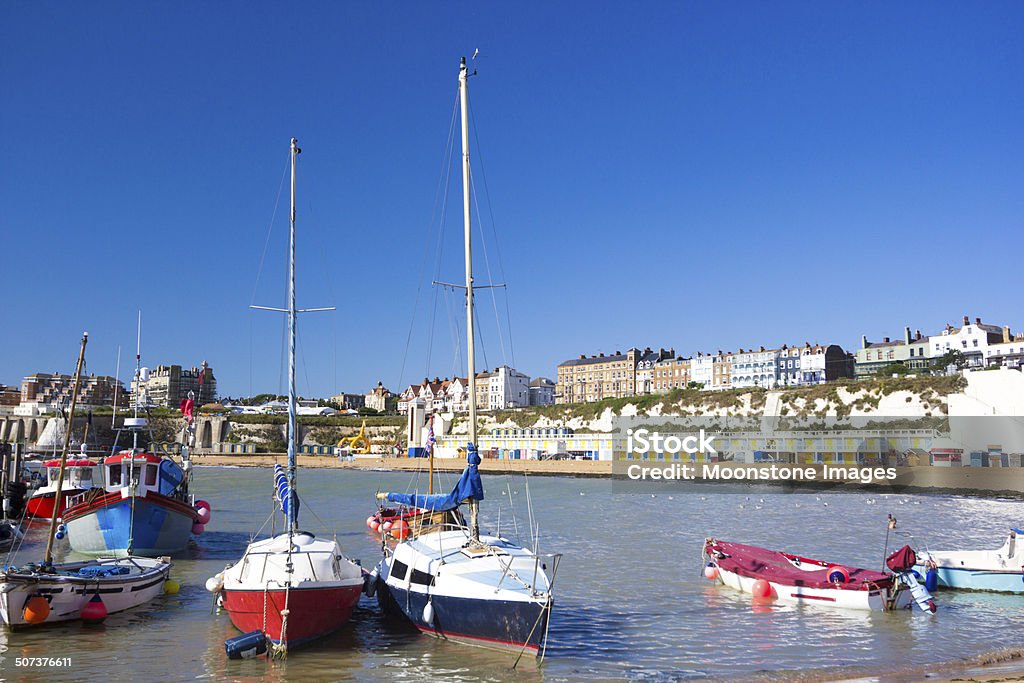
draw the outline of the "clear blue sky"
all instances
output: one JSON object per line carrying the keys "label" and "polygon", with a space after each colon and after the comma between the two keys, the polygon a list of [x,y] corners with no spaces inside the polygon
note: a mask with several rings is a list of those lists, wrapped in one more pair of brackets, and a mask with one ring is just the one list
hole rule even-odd
{"label": "clear blue sky", "polygon": [[[0,252],[4,274],[0,382],[14,385],[32,371],[72,371],[80,331],[90,330],[89,369],[112,374],[119,344],[124,366],[134,353],[136,311],[142,308],[144,364],[211,362],[224,395],[281,389],[282,326],[275,314],[248,311],[249,304],[283,304],[287,192],[282,196],[261,277],[256,277],[293,135],[304,149],[299,168],[300,306],[338,305],[338,312],[302,318],[299,390],[307,396],[366,390],[380,379],[391,387],[455,368],[451,321],[439,297],[430,352],[431,278],[461,279],[458,172],[453,177],[441,258],[436,247],[435,197],[456,90],[458,57],[481,50],[470,92],[480,154],[475,155],[478,191],[487,180],[489,257],[498,280],[494,233],[500,243],[516,366],[532,375],[554,376],[556,363],[576,355],[639,346],[674,346],[680,353],[810,341],[856,346],[861,336],[898,336],[905,325],[931,332],[967,313],[1018,329],[1024,326],[1020,289],[1024,226],[1024,3],[827,3],[527,3],[7,2],[0,4]],[[502,355],[489,292],[479,294],[487,366],[513,360],[510,344]],[[415,310],[417,322],[408,354],[405,344]],[[504,325],[506,294],[495,294]],[[478,251],[478,282],[488,279]]]}

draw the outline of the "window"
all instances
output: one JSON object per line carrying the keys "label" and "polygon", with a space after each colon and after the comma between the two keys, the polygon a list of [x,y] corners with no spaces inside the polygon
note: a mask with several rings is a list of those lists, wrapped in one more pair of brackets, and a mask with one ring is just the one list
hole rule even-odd
{"label": "window", "polygon": [[109,476],[109,485],[114,486],[121,486],[122,468],[120,464],[110,465]]}

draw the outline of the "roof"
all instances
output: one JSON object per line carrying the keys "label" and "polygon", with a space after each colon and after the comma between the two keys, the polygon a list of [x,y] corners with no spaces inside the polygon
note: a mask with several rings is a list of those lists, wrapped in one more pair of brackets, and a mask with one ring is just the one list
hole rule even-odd
{"label": "roof", "polygon": [[[88,460],[69,460],[64,464],[68,467],[91,467],[97,464]],[[56,468],[60,466],[60,460],[49,460],[44,463],[44,467],[51,468]]]}
{"label": "roof", "polygon": [[529,387],[555,386],[556,383],[551,380],[547,378],[542,377],[538,377],[530,382]]}
{"label": "roof", "polygon": [[160,463],[162,459],[158,456],[145,453],[139,453],[134,455],[134,459],[131,450],[127,451],[123,451],[115,455],[109,457],[104,460],[104,464],[114,464],[122,462],[124,460],[133,460],[137,461],[144,460],[150,463]]}
{"label": "roof", "polygon": [[596,364],[611,362],[615,362],[628,360],[627,354],[612,354],[614,355],[595,356],[573,359],[560,363],[558,367],[574,366]]}

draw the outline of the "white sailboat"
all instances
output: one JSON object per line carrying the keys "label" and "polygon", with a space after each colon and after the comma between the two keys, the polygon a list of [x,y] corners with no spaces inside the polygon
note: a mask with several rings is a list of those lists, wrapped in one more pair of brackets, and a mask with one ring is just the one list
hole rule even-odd
{"label": "white sailboat", "polygon": [[478,506],[484,496],[476,447],[477,436],[470,194],[467,69],[465,58],[461,59],[459,79],[462,132],[466,298],[470,436],[466,449],[468,463],[453,491],[446,495],[378,494],[379,499],[431,513],[455,510],[465,502],[469,509],[469,525],[454,523],[462,517],[450,515],[449,522],[389,547],[385,542],[385,556],[375,570],[376,577],[369,590],[375,590],[379,602],[386,610],[403,614],[422,632],[441,638],[490,648],[544,654],[548,624],[553,605],[552,584],[561,555],[540,555],[503,537],[479,533]]}
{"label": "white sailboat", "polygon": [[289,246],[288,309],[253,307],[287,313],[289,341],[287,472],[276,468],[274,484],[286,522],[285,532],[251,543],[240,560],[208,581],[207,588],[218,595],[233,624],[247,636],[225,643],[229,656],[266,650],[265,641],[272,643],[275,655],[285,655],[288,649],[324,636],[338,629],[348,621],[363,589],[363,569],[345,556],[336,540],[319,538],[298,528],[299,500],[296,491],[296,435],[297,395],[295,381],[296,319],[299,312],[330,309],[297,309],[295,287],[295,220],[296,160],[300,151],[295,138],[291,139],[291,204]]}

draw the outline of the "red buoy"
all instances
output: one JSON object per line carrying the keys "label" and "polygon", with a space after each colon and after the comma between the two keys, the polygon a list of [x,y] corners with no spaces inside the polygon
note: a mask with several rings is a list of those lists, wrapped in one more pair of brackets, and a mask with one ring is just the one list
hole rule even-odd
{"label": "red buoy", "polygon": [[718,568],[714,565],[707,565],[704,570],[704,576],[709,580],[715,580],[719,577],[719,572]]}
{"label": "red buoy", "polygon": [[768,598],[772,596],[772,588],[770,583],[765,579],[758,579],[753,583],[752,592],[755,598]]}
{"label": "red buoy", "polygon": [[94,594],[92,598],[80,611],[80,616],[83,621],[87,623],[100,623],[107,617],[108,612],[102,600],[98,594]]}

